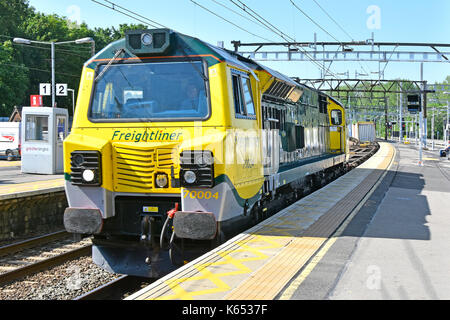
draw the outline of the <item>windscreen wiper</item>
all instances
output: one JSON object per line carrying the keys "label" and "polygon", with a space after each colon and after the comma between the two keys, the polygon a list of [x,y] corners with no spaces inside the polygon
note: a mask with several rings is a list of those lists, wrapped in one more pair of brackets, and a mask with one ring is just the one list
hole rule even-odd
{"label": "windscreen wiper", "polygon": [[192,62],[198,62],[198,60],[196,60],[189,56],[184,49],[183,44],[179,44],[178,47],[182,52],[187,59],[188,63],[189,62],[193,68],[200,76],[205,82],[208,82],[209,80],[207,76],[205,75],[203,71],[198,69],[197,66]]}
{"label": "windscreen wiper", "polygon": [[97,82],[104,74],[109,68],[111,65],[119,56],[120,55],[126,51],[122,48],[120,48],[110,60],[103,70],[102,70],[100,74],[99,73],[95,79],[95,82]]}

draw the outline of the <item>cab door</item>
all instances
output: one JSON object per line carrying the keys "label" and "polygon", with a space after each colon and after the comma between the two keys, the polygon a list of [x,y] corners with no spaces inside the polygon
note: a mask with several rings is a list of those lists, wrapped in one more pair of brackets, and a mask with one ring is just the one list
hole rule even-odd
{"label": "cab door", "polygon": [[234,164],[230,171],[234,179],[233,184],[239,185],[238,192],[242,197],[247,198],[254,196],[260,189],[264,180],[263,171],[262,156],[261,133],[259,129],[261,126],[261,115],[258,90],[258,83],[254,76],[247,72],[230,68],[231,84],[231,123],[233,128],[234,138],[234,146],[233,150],[234,158]]}
{"label": "cab door", "polygon": [[330,127],[330,148],[332,152],[344,152],[345,148],[345,126],[344,109],[336,104],[331,104],[328,109],[329,113]]}

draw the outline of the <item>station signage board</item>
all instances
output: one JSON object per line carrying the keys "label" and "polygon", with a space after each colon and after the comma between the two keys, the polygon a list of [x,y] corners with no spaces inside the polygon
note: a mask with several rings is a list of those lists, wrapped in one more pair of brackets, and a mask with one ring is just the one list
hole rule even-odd
{"label": "station signage board", "polygon": [[[42,96],[48,96],[52,95],[52,91],[51,84],[49,83],[40,83],[39,86],[39,94]],[[55,95],[58,96],[67,96],[68,86],[66,83],[58,83],[56,84],[55,85]]]}
{"label": "station signage board", "polygon": [[57,85],[56,83],[56,96],[67,96],[67,88],[68,88],[67,84],[58,83]]}
{"label": "station signage board", "polygon": [[40,83],[39,86],[39,94],[42,96],[47,96],[51,95],[51,84],[49,83]]}
{"label": "station signage board", "polygon": [[39,107],[43,106],[43,100],[41,95],[30,95],[30,106],[33,107]]}

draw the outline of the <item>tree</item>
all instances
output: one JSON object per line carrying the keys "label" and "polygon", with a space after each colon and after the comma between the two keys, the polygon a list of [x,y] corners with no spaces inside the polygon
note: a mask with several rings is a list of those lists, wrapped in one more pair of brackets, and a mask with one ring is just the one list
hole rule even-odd
{"label": "tree", "polygon": [[28,75],[28,68],[22,64],[16,64],[13,55],[13,49],[10,41],[5,41],[0,47],[0,116],[10,116],[12,109],[15,105],[20,105],[23,101],[23,97],[28,87],[29,80]]}
{"label": "tree", "polygon": [[21,25],[34,13],[34,9],[28,6],[28,0],[0,0],[0,35],[7,36],[23,36],[17,33],[20,29]]}

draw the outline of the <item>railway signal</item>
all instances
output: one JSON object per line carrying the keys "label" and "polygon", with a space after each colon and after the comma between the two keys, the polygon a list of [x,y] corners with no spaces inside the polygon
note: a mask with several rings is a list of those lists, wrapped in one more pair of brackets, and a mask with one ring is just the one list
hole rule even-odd
{"label": "railway signal", "polygon": [[420,95],[418,94],[409,94],[407,97],[408,105],[407,105],[409,113],[414,113],[421,112]]}

